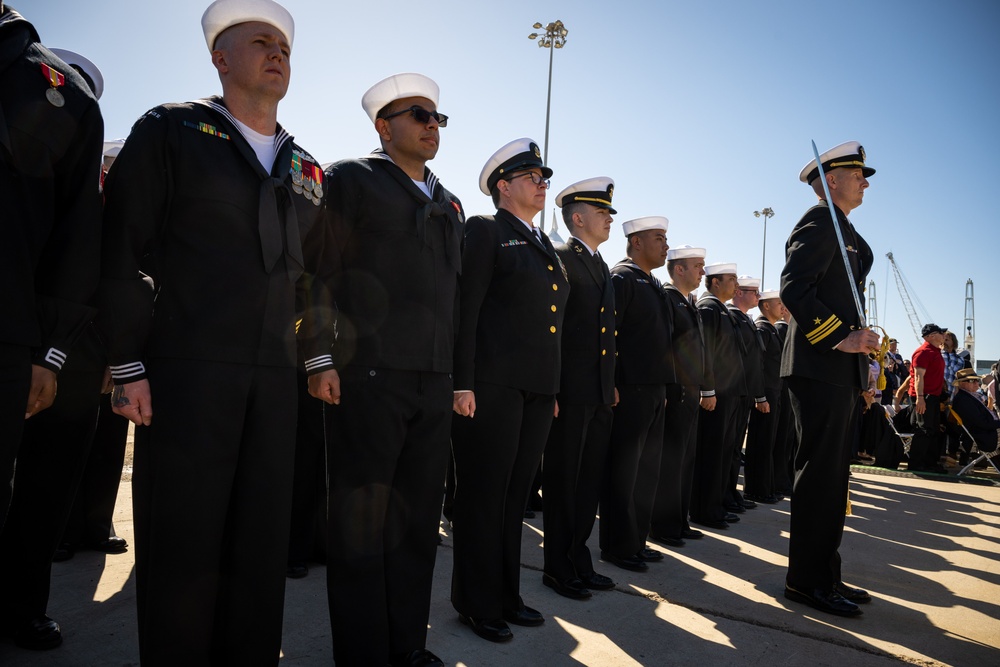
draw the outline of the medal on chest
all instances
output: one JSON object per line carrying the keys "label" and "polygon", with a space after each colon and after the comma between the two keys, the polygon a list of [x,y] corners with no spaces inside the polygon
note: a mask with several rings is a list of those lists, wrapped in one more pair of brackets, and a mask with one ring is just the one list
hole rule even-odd
{"label": "medal on chest", "polygon": [[323,170],[306,155],[300,151],[293,149],[291,163],[289,172],[291,177],[293,193],[300,194],[315,205],[319,206],[323,193],[322,183],[323,179]]}
{"label": "medal on chest", "polygon": [[41,63],[41,69],[43,74],[50,83],[50,88],[46,89],[45,95],[50,104],[58,108],[63,107],[65,103],[64,97],[58,88],[65,84],[65,76],[45,63]]}

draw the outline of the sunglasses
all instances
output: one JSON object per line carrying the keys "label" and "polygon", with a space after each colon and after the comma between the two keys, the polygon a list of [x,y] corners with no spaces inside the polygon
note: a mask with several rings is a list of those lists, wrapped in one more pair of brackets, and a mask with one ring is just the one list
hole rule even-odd
{"label": "sunglasses", "polygon": [[541,175],[533,172],[523,172],[506,179],[509,183],[510,182],[517,178],[528,176],[533,184],[537,186],[544,184],[544,188],[548,189],[551,184],[550,179],[543,178]]}
{"label": "sunglasses", "polygon": [[383,116],[383,119],[387,120],[405,114],[410,113],[419,124],[426,125],[432,117],[437,123],[439,127],[447,127],[448,115],[441,114],[436,111],[429,111],[419,106],[415,105],[408,108]]}

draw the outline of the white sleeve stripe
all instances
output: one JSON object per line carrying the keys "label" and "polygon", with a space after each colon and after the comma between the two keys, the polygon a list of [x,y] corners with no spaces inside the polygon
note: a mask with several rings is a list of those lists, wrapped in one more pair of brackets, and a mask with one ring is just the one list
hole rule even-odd
{"label": "white sleeve stripe", "polygon": [[44,360],[61,370],[67,358],[67,354],[61,351],[56,348],[52,347],[45,354]]}
{"label": "white sleeve stripe", "polygon": [[120,379],[132,377],[146,373],[146,370],[143,363],[139,361],[116,366],[109,366],[113,379]]}
{"label": "white sleeve stripe", "polygon": [[332,359],[332,355],[323,355],[305,361],[305,368],[307,371],[324,366],[331,365],[333,364]]}

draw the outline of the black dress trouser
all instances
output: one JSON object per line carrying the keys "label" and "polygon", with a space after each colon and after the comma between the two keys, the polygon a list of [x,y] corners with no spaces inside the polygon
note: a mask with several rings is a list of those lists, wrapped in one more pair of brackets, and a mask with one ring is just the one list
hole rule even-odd
{"label": "black dress trouser", "polygon": [[688,517],[690,509],[700,407],[700,394],[698,386],[684,386],[672,384],[667,386],[666,403],[664,416],[663,447],[657,488],[651,520],[651,534],[655,537],[681,538],[682,531],[689,528]]}

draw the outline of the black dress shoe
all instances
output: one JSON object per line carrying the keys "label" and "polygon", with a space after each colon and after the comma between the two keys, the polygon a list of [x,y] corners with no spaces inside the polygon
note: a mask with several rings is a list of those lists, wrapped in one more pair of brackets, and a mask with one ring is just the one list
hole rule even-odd
{"label": "black dress shoe", "polygon": [[286,578],[297,579],[305,578],[308,574],[308,566],[303,563],[295,563],[287,565],[286,574]]}
{"label": "black dress shoe", "polygon": [[501,619],[478,619],[460,614],[459,617],[460,621],[471,628],[475,634],[489,641],[500,643],[509,641],[513,638],[513,634],[507,624]]}
{"label": "black dress shoe", "polygon": [[561,581],[552,576],[544,573],[542,579],[544,585],[552,589],[557,593],[568,598],[578,600],[585,600],[592,597],[592,592],[586,586],[582,580],[578,578],[574,578]]}
{"label": "black dress shoe", "polygon": [[88,544],[88,548],[96,551],[108,554],[118,554],[125,553],[128,548],[128,544],[122,537],[112,536],[104,540]]}
{"label": "black dress shoe", "polygon": [[529,508],[527,508],[524,513],[524,518],[528,519],[532,519],[536,517],[536,515],[535,511]]}
{"label": "black dress shoe", "polygon": [[43,615],[26,622],[16,627],[14,634],[14,640],[17,646],[31,650],[47,650],[56,648],[62,643],[62,639],[60,626],[52,619]]}
{"label": "black dress shoe", "polygon": [[444,667],[444,662],[434,654],[426,649],[417,649],[408,653],[396,655],[390,658],[390,665],[393,667]]}
{"label": "black dress shoe", "polygon": [[683,547],[685,544],[684,540],[678,537],[674,537],[651,535],[650,539],[657,543],[672,547]]}
{"label": "black dress shoe", "polygon": [[746,509],[742,504],[737,504],[727,503],[722,506],[727,512],[732,513],[745,513]]}
{"label": "black dress shoe", "polygon": [[848,586],[842,582],[838,582],[834,585],[833,590],[849,601],[855,603],[867,603],[871,601],[871,597],[869,593],[862,589]]}
{"label": "black dress shoe", "polygon": [[864,613],[857,605],[833,590],[827,591],[820,589],[814,589],[809,592],[800,591],[786,585],[784,594],[787,599],[806,604],[820,611],[846,617],[858,616]]}
{"label": "black dress shoe", "polygon": [[660,552],[650,548],[644,547],[638,551],[635,557],[639,560],[645,562],[659,562],[664,559],[664,555]]}
{"label": "black dress shoe", "polygon": [[729,524],[726,520],[704,519],[704,520],[692,518],[691,522],[701,526],[716,529],[729,529]]}
{"label": "black dress shoe", "polygon": [[643,561],[634,556],[626,557],[618,557],[606,552],[602,552],[601,559],[606,562],[627,570],[638,572],[646,572],[649,566]]}
{"label": "black dress shoe", "polygon": [[698,530],[687,528],[681,531],[681,537],[684,539],[700,539],[704,537],[704,533]]}
{"label": "black dress shoe", "polygon": [[523,605],[521,609],[514,611],[504,611],[503,618],[506,622],[521,626],[530,627],[539,626],[544,623],[544,618],[541,613],[536,610]]}
{"label": "black dress shoe", "polygon": [[746,496],[742,502],[742,506],[746,509],[753,509],[757,507],[757,503],[753,500],[747,499]]}
{"label": "black dress shoe", "polygon": [[730,524],[739,522],[741,520],[738,515],[730,512],[731,513],[726,513],[723,519],[725,522]]}
{"label": "black dress shoe", "polygon": [[614,590],[616,583],[610,578],[592,571],[589,575],[580,577],[581,580],[588,589],[595,590]]}

